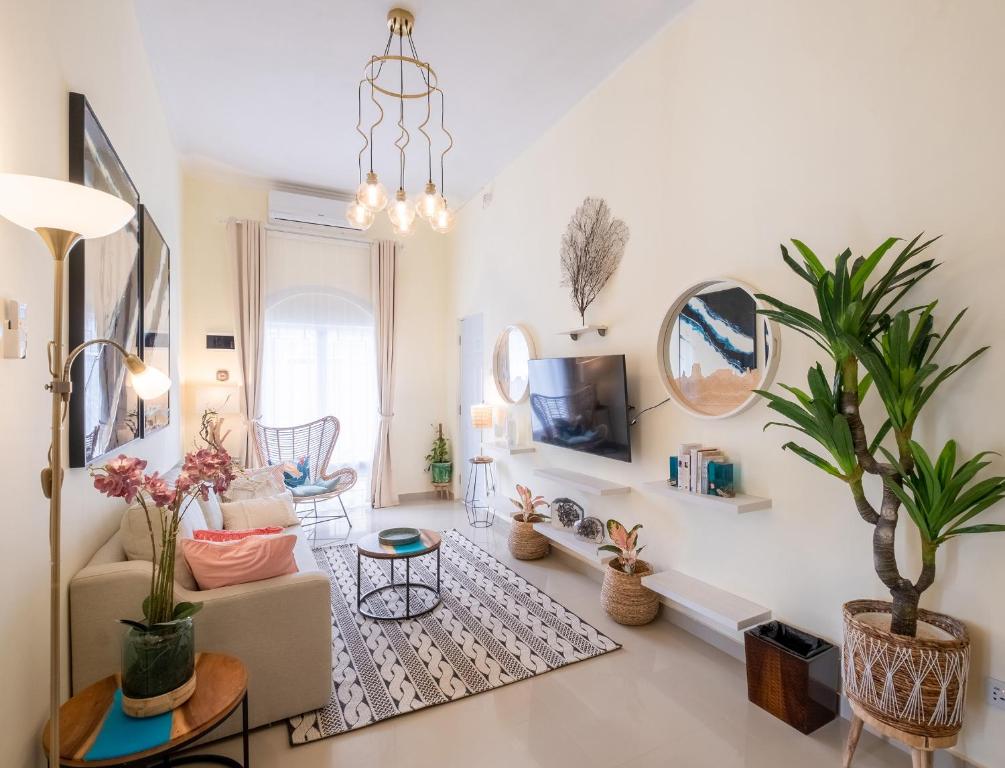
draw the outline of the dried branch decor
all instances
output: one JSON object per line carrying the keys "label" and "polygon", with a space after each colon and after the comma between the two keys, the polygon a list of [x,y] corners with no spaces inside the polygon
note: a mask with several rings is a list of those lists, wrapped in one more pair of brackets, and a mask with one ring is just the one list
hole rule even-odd
{"label": "dried branch decor", "polygon": [[585,313],[619,266],[630,235],[628,228],[622,220],[613,218],[606,201],[588,196],[582,203],[571,218],[561,243],[562,285],[570,288],[572,300],[581,316],[581,321],[585,326]]}

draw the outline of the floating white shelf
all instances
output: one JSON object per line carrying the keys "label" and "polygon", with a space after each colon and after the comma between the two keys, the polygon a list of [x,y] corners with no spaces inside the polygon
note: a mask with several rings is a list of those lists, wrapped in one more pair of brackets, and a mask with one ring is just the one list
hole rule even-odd
{"label": "floating white shelf", "polygon": [[566,484],[586,493],[603,496],[625,494],[631,491],[630,486],[610,482],[591,476],[568,470],[557,468],[545,468],[534,469],[536,475],[556,482]]}
{"label": "floating white shelf", "polygon": [[663,481],[643,483],[643,488],[675,498],[682,501],[715,508],[730,509],[737,513],[742,513],[772,508],[772,499],[742,494],[736,494],[733,498],[704,494],[697,494],[682,490]]}
{"label": "floating white shelf", "polygon": [[771,610],[746,599],[675,570],[665,570],[642,578],[643,585],[671,601],[725,627],[734,631],[739,631],[771,620]]}
{"label": "floating white shelf", "polygon": [[599,570],[603,570],[606,557],[602,558],[597,551],[597,544],[577,537],[571,530],[556,527],[549,522],[535,523],[533,528],[550,540],[553,545],[569,554]]}
{"label": "floating white shelf", "polygon": [[485,443],[485,448],[489,450],[503,453],[513,455],[532,453],[536,451],[535,447],[531,445],[511,446],[501,442]]}
{"label": "floating white shelf", "polygon": [[594,332],[603,337],[605,336],[609,326],[603,325],[588,325],[586,326],[559,332],[558,335],[568,335],[573,341],[577,340],[579,336]]}

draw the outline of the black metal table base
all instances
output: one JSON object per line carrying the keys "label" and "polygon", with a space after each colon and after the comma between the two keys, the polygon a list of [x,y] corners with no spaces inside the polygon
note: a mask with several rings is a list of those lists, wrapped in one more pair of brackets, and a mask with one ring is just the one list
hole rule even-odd
{"label": "black metal table base", "polygon": [[[440,563],[440,550],[438,547],[435,551],[436,557],[436,588],[421,582],[412,582],[410,562],[413,557],[421,557],[432,553],[427,552],[415,555],[404,555],[389,559],[391,564],[391,574],[390,583],[362,593],[361,572],[361,563],[363,555],[357,548],[357,611],[363,616],[376,620],[403,620],[415,618],[429,613],[439,606],[442,601],[441,592]],[[365,606],[369,597],[401,587],[405,588],[405,613],[383,616],[375,614]],[[411,611],[411,590],[425,591],[435,596],[436,600],[430,605],[417,612]],[[396,583],[394,579],[394,565],[397,560],[405,560],[405,581]],[[369,558],[376,560],[383,558]]]}

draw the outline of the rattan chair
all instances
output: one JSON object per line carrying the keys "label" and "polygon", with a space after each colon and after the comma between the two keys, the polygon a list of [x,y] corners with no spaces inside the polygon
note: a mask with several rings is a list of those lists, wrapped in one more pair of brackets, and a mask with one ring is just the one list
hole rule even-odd
{"label": "rattan chair", "polygon": [[[340,424],[337,418],[330,415],[306,424],[293,427],[273,427],[254,422],[255,443],[259,459],[265,465],[288,464],[297,465],[304,457],[308,457],[308,477],[304,484],[290,489],[302,527],[312,527],[335,520],[345,519],[351,528],[351,524],[341,495],[355,486],[358,476],[354,469],[346,467],[327,475],[327,468],[340,432]],[[318,516],[318,502],[337,498],[342,509],[342,515]],[[301,516],[298,510],[308,505],[312,513]],[[312,539],[316,538],[316,531],[312,531]]]}

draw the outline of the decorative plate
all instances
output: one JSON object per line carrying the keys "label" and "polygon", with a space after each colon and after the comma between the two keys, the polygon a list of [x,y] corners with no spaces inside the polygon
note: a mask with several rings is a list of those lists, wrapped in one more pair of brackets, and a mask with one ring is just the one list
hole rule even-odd
{"label": "decorative plate", "polygon": [[421,538],[421,533],[417,528],[402,527],[385,529],[378,533],[378,538],[381,544],[392,546],[401,546],[411,544],[417,541]]}
{"label": "decorative plate", "polygon": [[573,528],[575,524],[584,518],[585,514],[583,507],[573,500],[565,497],[559,497],[552,501],[550,506],[552,511],[552,515],[557,518],[560,524],[565,528]]}
{"label": "decorative plate", "polygon": [[579,538],[599,544],[603,543],[605,534],[603,523],[596,517],[589,516],[575,523],[573,527],[574,534]]}

